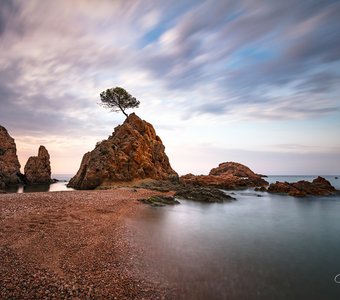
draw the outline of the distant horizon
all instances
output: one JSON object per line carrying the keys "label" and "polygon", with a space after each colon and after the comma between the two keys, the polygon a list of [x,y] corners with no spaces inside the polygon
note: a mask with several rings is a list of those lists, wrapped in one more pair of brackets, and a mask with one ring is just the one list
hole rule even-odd
{"label": "distant horizon", "polygon": [[[290,175],[286,174],[262,174],[262,175],[274,177],[276,176],[279,177],[292,177],[296,176],[299,177],[320,176],[336,176],[334,177],[340,176],[340,174],[288,174]],[[53,178],[57,176],[74,176],[76,173],[71,174],[73,173],[66,174],[68,173],[62,174],[52,173],[51,177]],[[196,175],[208,175],[206,174],[193,174]],[[185,175],[187,174],[179,174],[179,176]]]}

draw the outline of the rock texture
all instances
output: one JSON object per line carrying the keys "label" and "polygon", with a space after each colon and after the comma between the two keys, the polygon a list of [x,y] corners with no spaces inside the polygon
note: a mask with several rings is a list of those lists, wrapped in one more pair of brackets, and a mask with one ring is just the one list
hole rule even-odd
{"label": "rock texture", "polygon": [[51,175],[50,158],[49,154],[47,150],[44,146],[39,146],[38,156],[33,156],[29,158],[24,168],[25,176],[27,184],[46,184],[51,183]]}
{"label": "rock texture", "polygon": [[184,199],[202,202],[216,203],[228,202],[236,200],[236,199],[227,194],[220,190],[215,188],[201,187],[192,187],[190,188],[183,188],[177,191],[174,196],[179,198]]}
{"label": "rock texture", "polygon": [[82,160],[80,168],[77,173],[70,181],[68,186],[78,189],[93,189],[103,184],[111,182],[127,182],[139,179],[144,179],[149,178],[159,180],[178,180],[178,174],[171,168],[168,157],[165,153],[165,148],[161,140],[156,134],[155,130],[151,124],[139,118],[136,114],[132,112],[122,125],[116,127],[113,133],[108,139],[98,143],[94,150],[85,154]]}
{"label": "rock texture", "polygon": [[21,182],[18,176],[20,173],[20,164],[18,160],[16,146],[14,139],[8,134],[8,131],[4,127],[0,126],[0,189],[6,186],[11,185],[15,185]]}
{"label": "rock texture", "polygon": [[226,162],[219,164],[218,168],[213,168],[208,175],[198,175],[188,174],[180,177],[181,182],[185,184],[191,184],[197,186],[209,186],[221,188],[226,189],[234,189],[250,187],[268,185],[268,182],[263,179],[263,175],[256,174],[247,167],[239,163],[231,162]]}
{"label": "rock texture", "polygon": [[320,195],[322,196],[335,194],[336,190],[325,178],[319,176],[311,182],[302,180],[295,183],[282,182],[278,182],[270,184],[268,188],[268,192],[273,193],[280,193],[287,194],[291,196],[299,197],[303,197],[309,195]]}

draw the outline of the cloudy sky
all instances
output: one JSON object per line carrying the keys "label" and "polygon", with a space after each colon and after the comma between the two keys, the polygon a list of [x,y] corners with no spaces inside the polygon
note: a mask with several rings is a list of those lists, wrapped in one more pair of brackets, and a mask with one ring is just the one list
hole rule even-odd
{"label": "cloudy sky", "polygon": [[107,137],[124,119],[123,114],[111,113],[98,105],[100,92],[110,87],[121,86],[142,102],[136,112],[142,118],[152,123],[164,143],[173,168],[180,173],[206,173],[222,161],[236,161],[247,165],[257,172],[268,174],[340,174],[340,2],[309,0],[238,0],[234,1],[164,0],[60,0],[56,1],[36,0],[0,0],[0,124],[6,127],[17,142],[19,158],[23,167],[29,155],[36,155],[39,145],[44,144],[51,154],[53,173],[75,173],[85,152],[92,150],[97,142]]}

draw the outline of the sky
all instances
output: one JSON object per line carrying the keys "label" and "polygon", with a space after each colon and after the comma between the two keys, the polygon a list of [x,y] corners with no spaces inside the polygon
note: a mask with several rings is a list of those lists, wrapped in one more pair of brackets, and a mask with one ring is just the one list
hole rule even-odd
{"label": "sky", "polygon": [[29,156],[37,155],[39,145],[45,145],[51,156],[52,174],[73,174],[78,170],[83,154],[93,149],[96,143],[108,137],[125,118],[123,114],[110,112],[99,105],[101,91],[120,85],[141,102],[139,109],[129,110],[152,124],[163,141],[172,166],[179,174],[205,174],[222,162],[235,161],[246,165],[258,173],[273,175],[280,174],[323,175],[340,174],[340,1],[294,0],[238,0],[234,1],[164,0],[60,0],[56,1],[36,0],[0,0],[0,125],[6,127],[16,142],[22,170]]}

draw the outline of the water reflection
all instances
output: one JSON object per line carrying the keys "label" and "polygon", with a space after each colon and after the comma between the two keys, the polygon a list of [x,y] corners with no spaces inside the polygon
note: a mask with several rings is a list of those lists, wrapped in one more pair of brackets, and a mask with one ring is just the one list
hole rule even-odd
{"label": "water reflection", "polygon": [[71,191],[75,189],[71,188],[68,188],[67,185],[68,182],[55,182],[57,183],[47,184],[38,184],[34,185],[18,186],[10,186],[5,189],[6,192],[13,193],[22,193],[41,192],[62,191]]}

